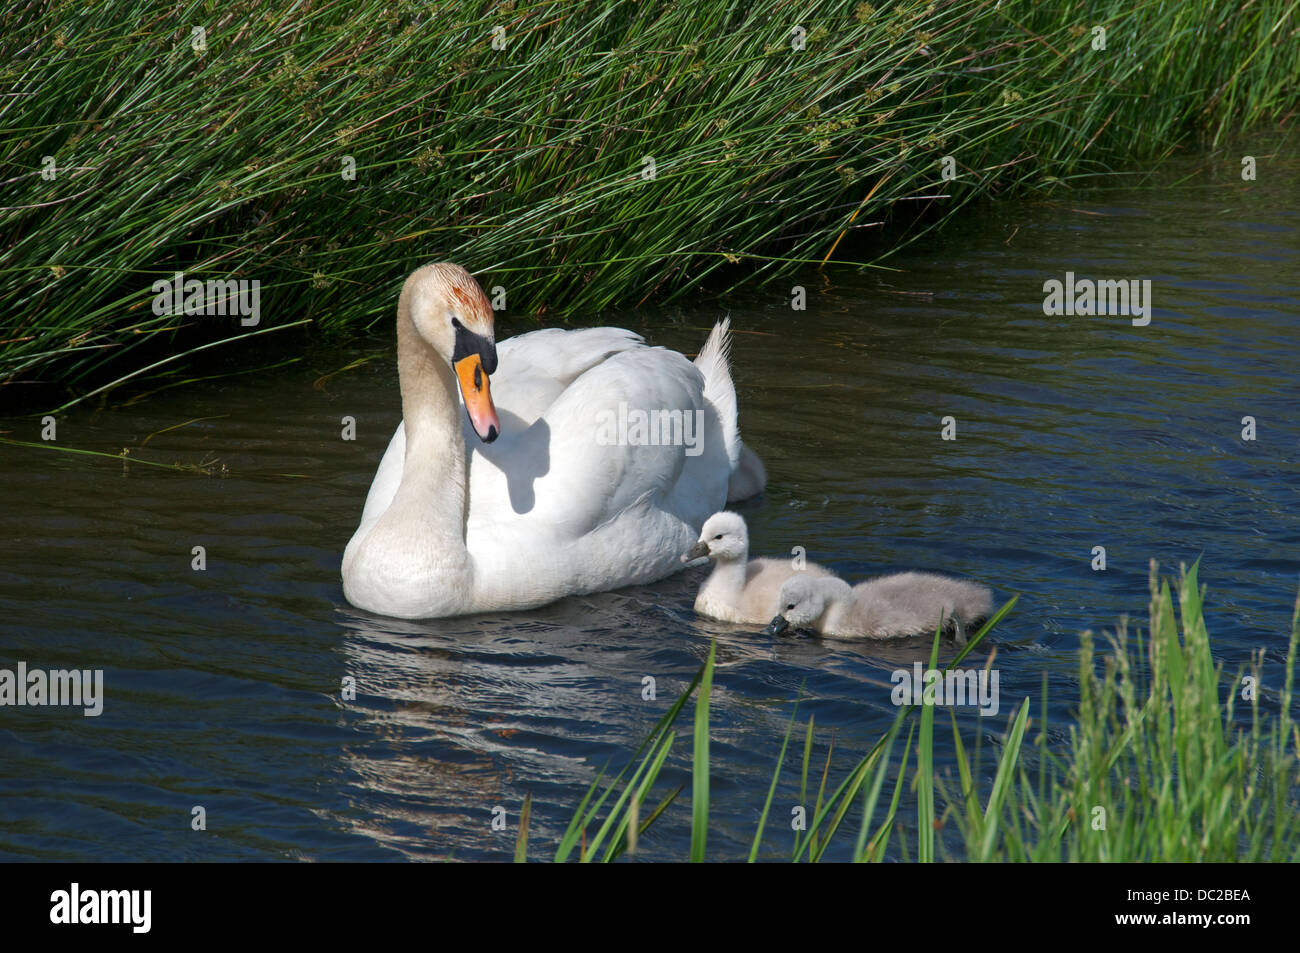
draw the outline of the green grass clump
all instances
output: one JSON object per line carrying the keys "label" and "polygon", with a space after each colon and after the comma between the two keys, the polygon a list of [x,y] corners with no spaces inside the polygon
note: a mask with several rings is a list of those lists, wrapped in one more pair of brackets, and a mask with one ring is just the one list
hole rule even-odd
{"label": "green grass clump", "polygon": [[[1100,676],[1096,671],[1093,640],[1085,634],[1080,651],[1081,689],[1078,724],[1072,726],[1069,750],[1059,757],[1047,746],[1045,729],[1039,736],[1040,765],[1037,792],[1027,765],[1017,765],[1017,804],[1007,814],[1002,842],[971,851],[973,831],[966,828],[961,811],[953,812],[966,836],[968,856],[979,859],[1151,862],[1156,861],[1295,861],[1300,858],[1300,807],[1297,803],[1300,733],[1292,716],[1293,669],[1300,630],[1300,601],[1293,616],[1283,686],[1264,687],[1258,655],[1251,671],[1228,678],[1213,658],[1196,567],[1179,575],[1177,613],[1169,580],[1158,581],[1153,567],[1148,639],[1137,636],[1132,647],[1123,627],[1111,638]],[[1249,700],[1249,725],[1242,724],[1238,707],[1244,694]]]}
{"label": "green grass clump", "polygon": [[[1297,804],[1300,733],[1291,714],[1294,663],[1300,632],[1300,600],[1293,617],[1281,692],[1261,687],[1258,658],[1251,674],[1249,725],[1243,724],[1234,699],[1248,683],[1240,676],[1228,680],[1212,657],[1196,567],[1179,575],[1177,613],[1169,580],[1159,581],[1153,564],[1148,638],[1131,645],[1123,627],[1112,638],[1099,675],[1092,636],[1084,634],[1080,652],[1080,704],[1067,746],[1049,747],[1045,715],[1030,747],[1025,742],[1034,726],[1027,697],[1009,719],[993,780],[980,792],[978,757],[970,759],[954,717],[952,721],[957,776],[940,777],[934,770],[934,705],[901,709],[891,727],[827,797],[833,743],[804,832],[795,832],[790,860],[821,861],[849,813],[855,813],[854,861],[882,861],[893,838],[899,856],[924,861],[943,857],[983,861],[1295,861],[1300,858],[1300,809]],[[704,860],[708,817],[708,709],[713,667],[712,647],[705,665],[634,756],[636,770],[601,823],[600,811],[629,768],[610,781],[593,803],[604,773],[592,783],[556,852],[555,859],[612,860],[623,854],[675,800],[682,788],[669,792],[642,821],[640,813],[675,739],[674,724],[690,695],[699,690],[695,708],[691,860]],[[780,752],[748,858],[756,861],[797,714],[797,705]],[[814,732],[811,718],[806,729],[800,779],[800,803],[809,804],[808,782]],[[995,615],[947,667],[955,667],[1013,607],[1014,598]],[[916,792],[916,831],[899,823],[898,809],[905,790]],[[890,757],[909,718],[906,740],[897,763]],[[929,666],[936,668],[938,639],[936,635]],[[1260,705],[1264,693],[1271,699],[1268,713]],[[600,824],[589,844],[585,833]]]}
{"label": "green grass clump", "polygon": [[[741,0],[453,3],[328,0],[277,8],[247,0],[153,0],[131,5],[57,0],[9,5],[0,14],[0,297],[5,303],[0,382],[57,382],[74,401],[145,373],[167,373],[204,346],[264,335],[304,321],[339,331],[390,320],[398,287],[411,268],[435,258],[457,259],[503,288],[512,312],[571,316],[771,278],[832,257],[851,230],[877,228],[896,211],[934,207],[946,214],[974,196],[1021,185],[1046,186],[1160,156],[1188,135],[1218,136],[1293,109],[1300,66],[1295,0],[1249,2],[902,0],[895,2]],[[261,281],[263,324],[247,330],[230,318],[151,313],[152,283],[179,271],[199,280],[238,278]],[[957,181],[940,177],[944,156],[952,156]],[[1106,28],[1106,50],[1095,50],[1096,27]]]}

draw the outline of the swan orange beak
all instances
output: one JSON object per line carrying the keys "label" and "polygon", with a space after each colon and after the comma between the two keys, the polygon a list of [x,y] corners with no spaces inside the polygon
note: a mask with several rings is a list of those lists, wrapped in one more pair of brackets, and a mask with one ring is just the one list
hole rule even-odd
{"label": "swan orange beak", "polygon": [[484,368],[482,358],[478,353],[472,353],[455,362],[454,367],[469,418],[478,436],[486,443],[492,443],[500,434],[500,422],[490,394],[489,375]]}

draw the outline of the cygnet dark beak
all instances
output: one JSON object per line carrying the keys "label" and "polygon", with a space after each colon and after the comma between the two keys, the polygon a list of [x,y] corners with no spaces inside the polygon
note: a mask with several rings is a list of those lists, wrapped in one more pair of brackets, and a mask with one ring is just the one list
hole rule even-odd
{"label": "cygnet dark beak", "polygon": [[763,631],[763,635],[782,635],[789,629],[790,625],[783,615],[777,614]]}
{"label": "cygnet dark beak", "polygon": [[686,553],[680,557],[682,564],[688,564],[703,557],[708,557],[709,553],[708,544],[703,541],[699,541]]}

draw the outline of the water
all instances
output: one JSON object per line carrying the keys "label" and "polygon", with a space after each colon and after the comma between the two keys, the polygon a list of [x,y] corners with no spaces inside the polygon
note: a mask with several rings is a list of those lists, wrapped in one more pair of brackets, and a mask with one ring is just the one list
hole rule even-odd
{"label": "water", "polygon": [[[834,729],[836,781],[891,722],[889,671],[925,657],[924,639],[884,645],[773,638],[693,616],[697,570],[653,586],[573,599],[533,612],[425,622],[390,621],[351,609],[342,598],[338,565],[381,453],[400,414],[388,334],[272,372],[210,381],[59,418],[59,444],[183,464],[218,459],[228,474],[208,476],[37,450],[0,447],[6,538],[0,569],[0,666],[104,668],[106,707],[98,719],[68,709],[0,708],[0,857],[7,859],[500,859],[509,857],[522,796],[533,794],[533,854],[547,856],[600,766],[624,761],[718,643],[712,730],[713,858],[745,857],[795,696],[820,728],[814,763],[820,767]],[[1180,167],[1161,185],[1035,204],[1004,203],[891,262],[899,271],[808,277],[808,311],[791,313],[785,287],[734,306],[734,364],[746,440],[764,456],[771,477],[767,496],[746,508],[755,553],[784,554],[796,546],[848,577],[914,567],[970,575],[1022,600],[995,635],[1002,707],[994,719],[960,713],[968,739],[980,732],[987,754],[1024,696],[1039,710],[1044,674],[1058,727],[1077,698],[1076,634],[1145,615],[1149,558],[1169,569],[1201,557],[1215,654],[1231,672],[1265,648],[1265,684],[1276,683],[1300,567],[1296,496],[1300,435],[1295,409],[1300,218],[1280,173],[1253,184],[1207,176],[1179,185]],[[1151,278],[1155,315],[1144,329],[1121,317],[1044,317],[1041,283],[1069,272],[1099,278]],[[695,353],[720,309],[614,316],[658,343]],[[688,853],[687,795],[642,840],[643,858],[680,859]],[[798,781],[791,770],[778,790],[764,856],[787,856]],[[660,788],[689,783],[689,737],[682,734]],[[39,439],[34,418],[8,418],[0,426],[13,439]],[[376,352],[382,357],[314,386],[318,377]],[[341,416],[357,417],[357,441],[340,440]],[[943,416],[956,418],[957,441],[939,439]],[[493,807],[506,808],[509,831],[491,830]],[[191,570],[192,547],[206,547],[207,571]],[[1091,571],[1093,546],[1105,546],[1107,571]],[[1257,420],[1258,440],[1241,440],[1244,415]],[[356,701],[339,700],[344,677],[356,678]],[[657,700],[642,701],[643,676],[657,679]],[[522,320],[502,320],[500,337],[528,329]],[[206,810],[206,832],[190,829],[195,806]],[[939,750],[939,771],[952,769],[951,750]]]}

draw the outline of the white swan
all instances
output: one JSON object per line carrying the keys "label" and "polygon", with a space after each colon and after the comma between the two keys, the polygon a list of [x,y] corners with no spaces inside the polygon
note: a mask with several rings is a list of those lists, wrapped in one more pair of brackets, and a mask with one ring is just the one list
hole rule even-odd
{"label": "white swan", "polygon": [[903,572],[873,579],[853,587],[837,577],[812,578],[797,576],[790,579],[780,589],[777,612],[764,634],[781,634],[790,627],[812,629],[828,636],[847,638],[883,638],[934,634],[940,622],[964,645],[966,627],[987,617],[992,609],[992,595],[989,588],[964,580],[929,573]]}
{"label": "white swan", "polygon": [[714,569],[699,591],[694,606],[696,612],[718,620],[744,624],[764,624],[771,618],[778,605],[778,597],[782,584],[794,574],[804,572],[814,576],[830,575],[829,571],[814,563],[806,563],[798,570],[790,559],[748,558],[749,539],[745,520],[738,513],[723,511],[714,514],[705,522],[695,545],[681,557],[683,564],[704,558],[715,561]]}
{"label": "white swan", "polygon": [[[438,262],[410,274],[399,297],[397,321],[398,363],[403,415],[370,487],[360,524],[342,556],[343,593],[352,605],[388,616],[420,618],[535,607],[565,596],[654,581],[681,568],[677,555],[693,541],[704,519],[727,501],[732,472],[762,466],[740,440],[736,419],[736,399],[727,361],[728,323],[718,324],[694,363],[678,353],[645,345],[640,337],[623,329],[540,330],[495,343],[492,309],[475,279],[461,266]],[[457,384],[469,419],[462,427]]]}

